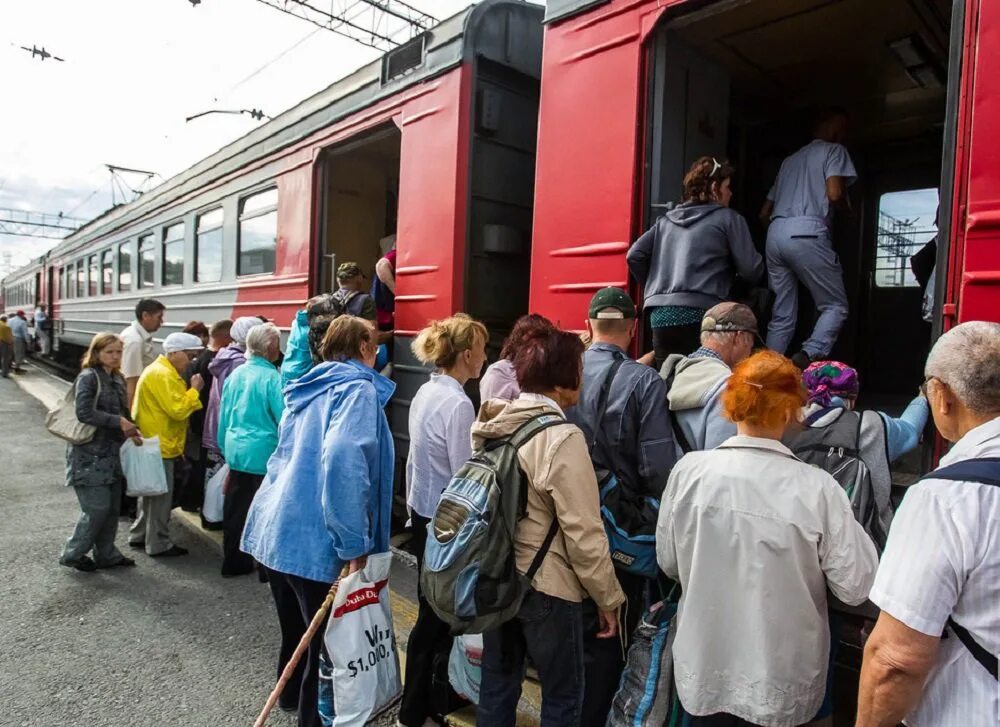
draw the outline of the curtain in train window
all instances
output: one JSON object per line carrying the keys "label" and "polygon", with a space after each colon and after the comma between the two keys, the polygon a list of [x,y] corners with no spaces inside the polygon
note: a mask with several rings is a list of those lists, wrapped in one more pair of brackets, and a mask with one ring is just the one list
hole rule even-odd
{"label": "curtain in train window", "polygon": [[239,227],[239,240],[238,275],[273,273],[275,269],[278,193],[277,189],[271,189],[246,198],[241,203]]}
{"label": "curtain in train window", "polygon": [[178,223],[165,228],[163,235],[162,278],[162,284],[166,286],[183,284],[184,261],[183,257],[184,235],[184,223]]}
{"label": "curtain in train window", "polygon": [[199,216],[197,220],[195,276],[196,282],[216,282],[222,279],[223,233],[223,225],[224,217],[222,208],[218,208]]}
{"label": "curtain in train window", "polygon": [[155,244],[153,234],[149,234],[139,238],[139,253],[138,286],[144,288],[150,288],[155,286]]}

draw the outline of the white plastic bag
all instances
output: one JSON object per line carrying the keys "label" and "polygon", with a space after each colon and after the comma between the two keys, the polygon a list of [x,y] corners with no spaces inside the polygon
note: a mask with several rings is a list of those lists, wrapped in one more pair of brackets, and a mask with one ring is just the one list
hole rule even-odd
{"label": "white plastic bag", "polygon": [[481,668],[483,648],[483,638],[481,633],[455,636],[449,659],[448,675],[451,686],[459,695],[478,705],[481,679]]}
{"label": "white plastic bag", "polygon": [[224,494],[223,489],[230,472],[229,465],[223,464],[209,480],[206,484],[202,511],[202,515],[206,522],[215,523],[222,522],[224,518]]}
{"label": "white plastic bag", "polygon": [[369,555],[365,568],[341,579],[325,634],[325,646],[333,664],[335,727],[361,727],[397,699],[402,690],[398,657],[390,604],[388,582],[392,559],[392,553]]}
{"label": "white plastic bag", "polygon": [[142,440],[142,444],[137,446],[132,439],[126,439],[120,450],[122,468],[127,484],[127,495],[134,497],[148,497],[164,495],[169,491],[158,436]]}

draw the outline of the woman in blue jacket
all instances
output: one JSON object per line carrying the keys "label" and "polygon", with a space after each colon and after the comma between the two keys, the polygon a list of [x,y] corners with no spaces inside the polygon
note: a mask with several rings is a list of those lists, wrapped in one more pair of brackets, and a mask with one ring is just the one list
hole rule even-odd
{"label": "woman in blue jacket", "polygon": [[[277,448],[269,460],[264,480],[252,503],[243,534],[242,549],[265,567],[281,625],[282,641],[279,674],[345,565],[351,573],[363,567],[368,554],[389,550],[394,456],[390,429],[383,410],[396,386],[373,370],[377,349],[377,335],[373,324],[346,314],[331,322],[319,350],[324,361],[285,387],[285,413],[281,422]],[[278,704],[287,709],[298,707],[300,727],[318,727],[318,668],[324,631],[318,630],[297,683],[290,681]]]}
{"label": "woman in blue jacket", "polygon": [[266,472],[267,461],[277,445],[279,424],[284,408],[279,372],[273,363],[280,355],[280,331],[271,322],[253,327],[246,336],[246,364],[238,368],[225,380],[219,412],[218,441],[222,454],[231,471],[225,493],[223,527],[224,560],[222,566],[222,576],[231,577],[254,572],[254,560],[240,549],[240,541],[250,506]]}

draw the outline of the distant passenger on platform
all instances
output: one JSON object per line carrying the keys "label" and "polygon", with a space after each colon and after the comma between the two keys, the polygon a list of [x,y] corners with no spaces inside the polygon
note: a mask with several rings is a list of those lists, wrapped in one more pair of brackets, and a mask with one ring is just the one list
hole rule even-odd
{"label": "distant passenger on platform", "polygon": [[10,373],[13,356],[13,350],[14,338],[6,316],[0,316],[0,375],[4,378],[8,378]]}
{"label": "distant passenger on platform", "polygon": [[[363,567],[369,554],[389,551],[394,459],[392,436],[384,409],[396,386],[373,370],[377,350],[376,333],[373,324],[353,316],[340,316],[331,322],[322,343],[323,361],[285,388],[286,411],[281,423],[277,448],[268,463],[266,475],[252,503],[243,534],[242,549],[265,567],[282,634],[277,670],[280,674],[345,565],[351,573]],[[318,706],[319,666],[325,628],[321,628],[308,648],[308,653],[277,702],[282,709],[298,709],[300,727],[320,727]]]}
{"label": "distant passenger on platform", "polygon": [[753,311],[745,304],[733,302],[725,302],[714,306],[706,312],[701,322],[700,347],[689,355],[671,354],[662,366],[661,375],[666,385],[666,393],[671,417],[677,458],[690,451],[713,449],[736,434],[736,424],[723,416],[722,397],[734,367],[751,355],[758,336],[757,321]]}
{"label": "distant passenger on platform", "polygon": [[737,425],[738,433],[713,450],[685,454],[673,469],[660,506],[656,543],[659,566],[667,576],[678,580],[682,589],[672,652],[677,695],[693,726],[805,725],[816,717],[826,693],[829,658],[828,591],[848,605],[864,603],[873,582],[878,561],[875,545],[855,518],[845,490],[826,472],[800,461],[779,441],[796,422],[805,399],[800,372],[789,360],[770,350],[753,355],[735,367],[723,393],[723,413]]}
{"label": "distant passenger on platform", "polygon": [[131,410],[134,399],[136,385],[144,369],[156,359],[152,339],[153,334],[161,328],[166,307],[159,301],[154,299],[141,299],[135,306],[135,320],[119,334],[124,342],[121,371],[127,383],[128,402]]}
{"label": "distant passenger on platform", "polygon": [[[478,378],[486,361],[485,347],[489,338],[486,326],[463,313],[432,322],[418,334],[411,346],[414,356],[423,364],[433,366],[435,370],[414,395],[409,410],[408,432],[410,440],[406,468],[407,503],[411,519],[412,546],[419,568],[422,564],[428,535],[427,529],[436,510],[442,493],[454,474],[472,455],[471,430],[475,417],[474,407],[464,389],[467,382]],[[422,727],[427,719],[441,720],[440,711],[432,703],[435,664],[446,664],[452,641],[448,625],[437,616],[418,588],[418,615],[407,645],[404,691],[399,714],[399,722],[406,727]]]}
{"label": "distant passenger on platform", "polygon": [[202,340],[202,344],[207,347],[209,343],[209,330],[205,323],[201,321],[189,321],[182,330],[182,332],[189,333],[198,337]]}
{"label": "distant passenger on platform", "polygon": [[218,440],[219,409],[221,401],[222,391],[226,378],[237,368],[246,362],[246,338],[251,329],[263,323],[255,316],[247,316],[236,319],[229,330],[232,342],[217,353],[208,366],[213,378],[206,410],[202,438],[202,444],[207,451],[206,477],[210,478],[217,472],[224,462]]}
{"label": "distant passenger on platform", "polygon": [[199,394],[204,385],[200,375],[191,376],[190,389],[181,376],[203,347],[198,337],[178,331],[167,336],[163,343],[163,353],[146,368],[137,384],[132,410],[134,420],[144,438],[159,437],[168,490],[164,495],[139,498],[138,508],[139,514],[129,531],[129,545],[136,548],[143,548],[151,558],[186,555],[188,550],[174,544],[170,539],[169,527],[175,466],[184,453],[188,419],[192,413],[202,408]]}
{"label": "distant passenger on platform", "polygon": [[926,362],[924,388],[936,429],[945,440],[954,443],[935,470],[909,488],[896,515],[869,599],[882,610],[865,648],[858,700],[857,727],[893,727],[901,722],[914,727],[975,727],[1000,724],[1000,693],[997,682],[997,656],[1000,652],[1000,530],[1000,323],[975,321],[956,326],[937,340]]}
{"label": "distant passenger on platform", "polygon": [[46,356],[49,354],[51,346],[49,332],[50,328],[50,324],[45,305],[39,304],[34,313],[34,326],[35,336],[41,355]]}
{"label": "distant passenger on platform", "polygon": [[[583,382],[579,402],[567,411],[567,419],[581,429],[590,448],[590,458],[596,471],[613,472],[633,502],[642,497],[660,499],[671,468],[676,461],[663,381],[651,367],[632,360],[627,353],[638,326],[636,306],[629,295],[619,288],[607,287],[594,294],[589,304],[587,328],[591,335],[591,344],[583,357]],[[598,637],[603,630],[598,607],[592,599],[583,600],[583,644],[585,668],[584,695],[580,726],[585,727],[604,727],[625,663],[624,656],[634,630],[647,605],[647,592],[653,584],[647,579],[615,567],[615,574],[628,602],[622,613],[622,641]]]}
{"label": "distant passenger on platform", "polygon": [[[307,301],[305,307],[297,312],[291,327],[281,368],[282,387],[302,376],[321,360],[310,345],[310,327],[315,319],[335,316],[343,311],[330,294],[320,294]],[[319,341],[323,340],[321,335]]]}
{"label": "distant passenger on platform", "polygon": [[111,333],[100,333],[94,337],[81,363],[81,371],[74,384],[76,418],[82,423],[96,427],[93,439],[87,443],[67,446],[66,466],[67,486],[73,486],[81,508],[81,514],[73,534],[65,545],[59,562],[63,565],[87,572],[102,568],[135,566],[135,561],[123,555],[115,545],[121,496],[124,480],[120,459],[120,448],[126,438],[132,437],[139,441],[139,433],[128,409],[126,383],[119,370],[123,348],[120,337]]}
{"label": "distant passenger on platform", "polygon": [[480,378],[479,389],[481,402],[497,399],[512,401],[518,398],[520,391],[513,363],[514,356],[521,346],[538,331],[553,328],[553,324],[546,317],[536,314],[528,314],[518,318],[501,348],[499,360],[489,366]]}
{"label": "distant passenger on platform", "polygon": [[[213,379],[209,366],[218,352],[232,342],[231,334],[232,320],[224,319],[213,324],[208,331],[208,343],[188,368],[184,379],[188,381],[195,374],[201,375],[204,383],[200,396],[203,408],[192,415],[189,420],[189,433],[186,441],[185,456],[189,463],[188,478],[179,497],[179,505],[187,512],[197,512],[202,507],[204,500],[205,476],[207,461],[207,452],[202,443],[204,428],[205,408],[207,408]],[[212,524],[202,520],[203,527],[211,528]]]}
{"label": "distant passenger on platform", "polygon": [[224,497],[224,529],[222,575],[228,577],[254,572],[254,560],[240,549],[240,542],[248,511],[266,472],[267,462],[278,443],[278,427],[284,408],[279,373],[273,364],[280,353],[280,330],[270,322],[253,327],[248,334],[246,343],[247,363],[232,372],[223,388],[218,427],[218,439],[223,456],[231,469]]}
{"label": "distant passenger on platform", "polygon": [[628,267],[633,277],[643,286],[644,308],[649,314],[657,371],[670,353],[689,354],[699,346],[700,323],[707,309],[730,298],[737,274],[752,286],[762,280],[765,272],[762,258],[754,246],[746,220],[729,207],[732,196],[731,183],[736,170],[728,162],[702,156],[692,166],[683,179],[683,202],[665,214],[633,244],[627,255]]}
{"label": "distant passenger on platform", "polygon": [[834,250],[831,231],[834,210],[838,207],[850,209],[847,189],[857,178],[856,169],[844,144],[848,129],[848,115],[843,109],[832,109],[820,116],[814,130],[814,140],[784,160],[760,213],[761,219],[768,231],[766,249],[769,284],[776,297],[767,337],[767,347],[785,355],[791,345],[798,318],[798,295],[800,283],[807,288],[819,313],[812,333],[792,359],[803,370],[811,361],[826,357],[832,349],[848,314],[848,303],[840,261]]}
{"label": "distant passenger on platform", "polygon": [[18,310],[15,315],[10,319],[9,324],[13,338],[13,368],[14,372],[20,374],[24,373],[23,365],[30,345],[31,339],[28,329],[28,324],[23,310]]}

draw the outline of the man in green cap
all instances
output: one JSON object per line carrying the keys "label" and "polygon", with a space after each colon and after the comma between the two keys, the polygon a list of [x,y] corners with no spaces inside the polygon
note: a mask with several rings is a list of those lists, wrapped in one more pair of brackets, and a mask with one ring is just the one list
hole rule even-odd
{"label": "man in green cap", "polygon": [[374,322],[376,318],[376,305],[374,299],[367,292],[366,278],[359,265],[355,262],[344,262],[337,267],[337,275],[339,289],[332,295],[350,315],[360,317]]}
{"label": "man in green cap", "polygon": [[[596,442],[591,454],[595,469],[615,472],[624,490],[637,496],[660,497],[676,457],[667,408],[664,383],[654,369],[631,359],[627,352],[637,329],[636,307],[628,293],[620,288],[608,287],[597,291],[590,302],[587,326],[592,342],[584,357],[583,383],[579,403],[567,412],[567,418],[582,429],[588,442]],[[596,607],[591,600],[583,603],[584,627],[585,689],[580,724],[586,727],[605,724],[624,664],[622,645],[617,639],[597,639],[596,634],[600,630]],[[646,583],[644,578],[616,568],[616,575],[629,600],[629,608],[625,613],[622,634],[632,634],[640,616]],[[599,411],[602,390],[608,386],[604,412]],[[604,433],[599,439],[594,436],[598,430]]]}

